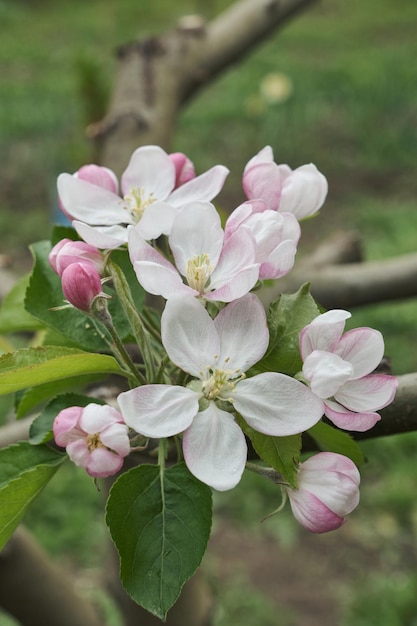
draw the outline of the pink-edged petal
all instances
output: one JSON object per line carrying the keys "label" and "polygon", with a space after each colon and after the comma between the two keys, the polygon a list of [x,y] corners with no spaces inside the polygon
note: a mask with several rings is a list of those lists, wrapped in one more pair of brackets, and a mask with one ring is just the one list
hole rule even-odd
{"label": "pink-edged petal", "polygon": [[100,405],[96,403],[91,403],[85,407],[80,419],[80,426],[86,433],[91,434],[99,433],[106,428],[116,423],[122,422],[122,417],[119,411],[108,405]]}
{"label": "pink-edged petal", "polygon": [[272,253],[268,256],[267,260],[261,264],[259,271],[259,280],[272,279],[277,279],[287,274],[293,267],[297,250],[297,246],[293,241],[287,240],[278,245]]}
{"label": "pink-edged petal", "polygon": [[300,334],[300,350],[303,361],[313,350],[324,350],[331,351],[335,347],[343,332],[346,319],[350,318],[351,314],[347,311],[334,309],[320,315],[313,320],[310,324],[303,328]]}
{"label": "pink-edged petal", "polygon": [[123,457],[127,456],[130,451],[130,443],[128,435],[128,427],[126,424],[116,423],[103,430],[100,434],[100,440],[102,444],[119,455]]}
{"label": "pink-edged petal", "polygon": [[335,399],[341,404],[353,411],[365,412],[370,411],[375,411],[384,407],[391,403],[395,395],[398,384],[398,380],[392,376],[380,374],[371,374],[360,379],[349,381],[336,393]]}
{"label": "pink-edged petal", "polygon": [[132,155],[129,164],[122,176],[121,183],[123,194],[128,194],[131,189],[141,189],[145,198],[153,197],[157,200],[165,200],[175,186],[175,167],[168,155],[164,150],[157,146],[150,145],[138,148]]}
{"label": "pink-edged petal", "polygon": [[364,432],[374,427],[375,425],[382,417],[376,412],[356,412],[350,411],[335,401],[325,400],[325,414],[332,423],[339,428],[345,430],[359,432]]}
{"label": "pink-edged petal", "polygon": [[156,202],[148,206],[139,222],[137,223],[136,227],[143,237],[147,240],[157,239],[161,234],[169,235],[174,221],[178,214],[178,209],[167,202]]}
{"label": "pink-edged petal", "polygon": [[74,219],[82,221],[92,225],[109,226],[130,221],[127,211],[123,209],[122,202],[119,196],[114,193],[96,185],[68,174],[64,173],[59,176],[57,181],[59,198],[62,204],[69,215]]}
{"label": "pink-edged petal", "polygon": [[281,175],[277,165],[272,162],[266,162],[255,165],[247,170],[244,174],[243,179],[243,187],[245,194],[248,199],[262,199],[265,203],[268,209],[274,210],[278,210],[280,202],[282,186]]}
{"label": "pink-edged petal", "polygon": [[305,529],[311,532],[319,534],[335,530],[342,526],[346,520],[332,511],[313,494],[304,492],[300,494],[297,490],[292,490],[289,494],[289,498],[292,511],[295,518]]}
{"label": "pink-edged petal", "polygon": [[169,242],[175,261],[176,266],[182,275],[186,276],[187,262],[202,254],[208,255],[212,266],[216,266],[222,249],[224,233],[221,227],[220,217],[214,206],[208,202],[196,202],[181,209],[172,226]]}
{"label": "pink-edged petal", "polygon": [[145,241],[138,231],[137,227],[128,227],[128,243],[130,258],[139,282],[146,291],[154,295],[160,295],[166,299],[182,293],[184,294],[197,295],[199,293],[184,284],[176,268],[168,261],[161,254]]}
{"label": "pink-edged petal", "polygon": [[257,264],[244,269],[240,271],[227,281],[226,284],[219,286],[213,291],[204,295],[205,299],[227,303],[238,299],[248,293],[257,282],[259,273],[259,265]]}
{"label": "pink-edged petal", "polygon": [[217,366],[221,369],[232,370],[239,372],[244,372],[261,359],[267,348],[269,340],[269,334],[266,321],[266,315],[263,307],[258,298],[253,294],[248,294],[230,303],[219,312],[214,321],[220,342],[220,349]]}
{"label": "pink-edged petal", "polygon": [[162,342],[172,362],[185,371],[198,378],[202,378],[206,374],[207,367],[215,364],[220,350],[219,338],[213,321],[201,303],[194,298],[189,296],[175,297],[167,301],[161,320]]}
{"label": "pink-edged petal", "polygon": [[273,151],[271,146],[267,145],[262,149],[253,157],[248,161],[244,169],[244,174],[251,168],[255,165],[262,163],[273,162],[274,157],[273,156]]}
{"label": "pink-edged petal", "polygon": [[352,377],[359,378],[371,373],[380,363],[384,354],[384,341],[381,333],[375,329],[369,328],[356,328],[345,333],[341,338],[335,350],[336,354],[345,360],[351,363],[354,371]]}
{"label": "pink-edged petal", "polygon": [[305,385],[290,377],[280,373],[266,372],[242,381],[237,384],[235,393],[233,397],[233,403],[236,409],[244,418],[251,427],[262,433],[277,436],[285,436],[303,432],[317,423],[324,413],[324,407],[322,401],[309,390]]}
{"label": "pink-edged petal", "polygon": [[118,194],[118,180],[114,172],[108,168],[94,164],[89,164],[81,167],[74,175],[75,177],[89,182],[103,188],[116,194]]}
{"label": "pink-edged petal", "polygon": [[73,463],[80,467],[86,468],[89,462],[90,458],[90,452],[87,445],[85,439],[78,439],[74,441],[69,443],[66,448],[66,452]]}
{"label": "pink-edged petal", "polygon": [[262,200],[248,200],[237,207],[228,217],[224,229],[224,235],[226,240],[237,231],[239,227],[243,225],[248,218],[256,213],[261,213],[266,210],[266,203]]}
{"label": "pink-edged petal", "polygon": [[236,486],[240,480],[244,469],[247,457],[247,445],[242,431],[230,413],[218,409],[214,403],[210,403],[209,407],[204,411],[197,414],[192,424],[184,433],[183,442],[184,459],[189,469],[198,479],[219,491],[229,490]]}
{"label": "pink-edged petal", "polygon": [[200,201],[205,202],[209,202],[217,196],[223,187],[225,180],[230,171],[222,165],[216,165],[202,174],[185,183],[171,193],[168,199],[169,203],[176,207],[182,206],[186,204]]}
{"label": "pink-edged petal", "polygon": [[120,394],[117,400],[126,424],[142,435],[153,438],[168,437],[179,433],[188,428],[198,411],[198,403],[201,395],[187,388],[177,386],[158,384],[142,386]]}
{"label": "pink-edged petal", "polygon": [[296,216],[297,219],[302,219],[315,213],[320,209],[326,198],[328,190],[328,186],[326,178],[321,174],[314,164],[308,164],[295,169],[292,173],[283,180],[281,197],[279,206],[279,210],[289,212]]}
{"label": "pink-edged petal", "polygon": [[305,379],[309,381],[310,387],[313,393],[324,399],[331,397],[336,393],[343,384],[351,378],[353,371],[352,365],[335,354],[328,352],[319,350],[315,350],[304,360],[303,371],[303,375]]}
{"label": "pink-edged petal", "polygon": [[79,221],[73,220],[72,225],[83,240],[91,245],[101,249],[115,249],[127,242],[127,230],[124,226],[117,225],[109,227],[102,227],[98,226],[94,227]]}
{"label": "pink-edged petal", "polygon": [[79,421],[83,411],[83,407],[74,406],[61,410],[55,418],[53,424],[53,430],[55,441],[59,446],[64,447],[71,441],[80,437],[83,437],[85,434],[79,426]]}
{"label": "pink-edged petal", "polygon": [[348,457],[332,452],[321,452],[302,463],[298,477],[299,490],[305,490],[314,495],[332,511],[341,516],[349,514],[358,505],[360,497],[359,493],[360,475],[356,466]]}
{"label": "pink-edged petal", "polygon": [[99,447],[91,451],[89,460],[86,466],[87,473],[92,477],[103,478],[116,474],[121,468],[123,464],[123,457],[105,448]]}

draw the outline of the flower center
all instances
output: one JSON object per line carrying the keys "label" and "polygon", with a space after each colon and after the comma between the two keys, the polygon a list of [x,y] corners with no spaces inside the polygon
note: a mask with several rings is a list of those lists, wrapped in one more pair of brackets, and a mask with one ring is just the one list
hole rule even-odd
{"label": "flower center", "polygon": [[129,212],[134,224],[137,224],[141,219],[147,207],[157,201],[152,192],[147,197],[144,190],[142,187],[138,188],[131,188],[128,195],[127,193],[123,198],[123,207]]}
{"label": "flower center", "polygon": [[208,367],[206,378],[202,382],[202,391],[205,397],[209,400],[217,398],[231,402],[233,402],[232,396],[235,392],[236,384],[246,376],[240,370],[222,369],[216,368],[212,369]]}
{"label": "flower center", "polygon": [[103,443],[101,442],[100,437],[98,433],[94,433],[96,434],[91,434],[87,436],[86,441],[87,446],[89,451],[91,452],[96,449],[100,447],[105,447]]}
{"label": "flower center", "polygon": [[186,278],[189,286],[197,291],[201,294],[204,293],[205,289],[208,285],[213,268],[210,262],[210,255],[203,253],[199,255],[196,255],[192,258],[187,260],[186,269]]}

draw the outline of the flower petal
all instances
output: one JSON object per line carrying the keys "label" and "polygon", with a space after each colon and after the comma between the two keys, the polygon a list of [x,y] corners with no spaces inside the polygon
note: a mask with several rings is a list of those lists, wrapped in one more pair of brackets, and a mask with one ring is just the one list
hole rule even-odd
{"label": "flower petal", "polygon": [[85,407],[80,419],[80,426],[87,434],[94,434],[98,433],[112,425],[123,421],[120,412],[108,405],[102,405],[95,403],[91,403]]}
{"label": "flower petal", "polygon": [[130,443],[128,435],[128,426],[123,423],[116,423],[103,430],[100,434],[100,440],[102,444],[119,455],[123,457],[128,455],[130,451]]}
{"label": "flower petal", "polygon": [[242,381],[237,384],[233,402],[236,409],[243,417],[251,427],[259,432],[275,436],[285,436],[300,433],[309,428],[319,421],[324,412],[323,402],[304,385],[291,377],[279,373],[267,372]]}
{"label": "flower petal", "polygon": [[186,429],[191,423],[198,410],[198,403],[201,395],[187,388],[177,386],[158,384],[142,386],[120,394],[117,400],[126,424],[142,435],[153,438],[168,437],[179,433]]}
{"label": "flower petal", "polygon": [[325,416],[338,428],[350,431],[363,432],[373,428],[375,425],[382,417],[376,412],[356,412],[350,411],[335,401],[325,400]]}
{"label": "flower petal", "polygon": [[299,220],[312,215],[320,209],[326,198],[328,190],[328,186],[326,178],[319,171],[314,164],[310,163],[302,166],[296,169],[283,180],[281,197],[279,206],[279,210],[292,213]]}
{"label": "flower petal", "polygon": [[296,490],[292,490],[290,494],[288,489],[289,498],[292,511],[295,518],[301,525],[309,531],[318,534],[332,531],[338,529],[346,520],[332,511],[318,498],[313,494],[306,492],[301,493]]}
{"label": "flower petal", "polygon": [[175,186],[175,167],[168,155],[163,149],[158,146],[151,145],[138,148],[132,155],[129,163],[121,178],[121,183],[123,194],[128,194],[131,189],[141,189],[145,198],[152,197],[159,201],[166,199]]}
{"label": "flower petal", "polygon": [[258,298],[253,294],[248,294],[230,303],[220,311],[214,320],[214,324],[219,336],[220,348],[218,363],[218,368],[244,372],[261,359],[267,348],[269,340],[269,334],[266,321],[266,315],[263,307]]}
{"label": "flower petal", "polygon": [[346,319],[350,318],[351,314],[347,311],[334,309],[320,315],[313,320],[310,324],[303,328],[300,334],[300,350],[303,361],[313,350],[324,350],[331,351],[335,347],[343,332]]}
{"label": "flower petal", "polygon": [[89,460],[86,467],[87,473],[91,476],[104,478],[115,474],[122,468],[124,458],[105,448],[99,447],[91,451]]}
{"label": "flower petal", "polygon": [[87,467],[91,454],[89,450],[85,439],[78,439],[67,444],[66,451],[72,462],[74,462],[77,466],[85,468]]}
{"label": "flower petal", "polygon": [[183,441],[184,459],[189,469],[199,480],[220,491],[229,490],[236,486],[240,480],[244,469],[247,457],[247,445],[242,431],[230,413],[218,409],[212,401],[206,410],[198,413],[190,427],[184,433]]}
{"label": "flower petal", "polygon": [[244,174],[252,167],[260,163],[273,162],[273,151],[271,146],[267,145],[262,149],[253,157],[248,161],[244,169]]}
{"label": "flower petal", "polygon": [[162,234],[169,235],[174,221],[178,214],[178,209],[167,202],[156,202],[149,205],[145,210],[142,217],[136,226],[138,230],[146,240],[156,239]]}
{"label": "flower petal", "polygon": [[345,361],[336,354],[329,352],[319,350],[315,350],[308,355],[304,362],[302,371],[305,378],[310,383],[310,387],[313,393],[324,399],[332,397],[346,381],[350,379],[353,373],[353,367],[349,362]]}
{"label": "flower petal", "polygon": [[172,362],[185,371],[198,378],[202,378],[206,371],[207,367],[216,363],[220,348],[218,335],[213,321],[201,303],[191,296],[180,296],[168,300],[161,318],[162,342]]}
{"label": "flower petal", "polygon": [[369,328],[356,328],[345,333],[341,338],[335,350],[336,353],[343,359],[350,362],[354,369],[353,378],[359,378],[371,373],[380,363],[383,357],[384,351],[384,341],[381,333],[375,329]]}
{"label": "flower petal", "polygon": [[200,201],[205,202],[209,202],[218,195],[222,188],[229,171],[227,168],[221,165],[216,165],[200,175],[185,183],[171,193],[168,199],[169,203],[176,207],[182,206],[186,204]]}
{"label": "flower petal", "polygon": [[83,240],[91,245],[101,249],[115,249],[124,244],[127,240],[127,231],[125,227],[118,225],[109,227],[103,226],[91,226],[80,221],[74,220],[72,225]]}
{"label": "flower petal", "polygon": [[384,407],[391,403],[395,395],[398,384],[398,380],[392,376],[380,374],[371,374],[360,379],[346,382],[343,386],[335,395],[335,399],[350,410],[362,412],[375,411]]}
{"label": "flower petal", "polygon": [[58,178],[57,183],[60,200],[67,213],[74,219],[80,220],[92,225],[109,226],[121,223],[125,223],[129,221],[129,215],[122,207],[122,203],[120,197],[114,193],[96,185],[66,173],[62,173]]}
{"label": "flower petal", "polygon": [[249,200],[254,199],[262,199],[265,203],[268,209],[277,211],[280,204],[282,185],[281,175],[278,166],[273,162],[263,162],[250,167],[244,174],[242,184],[246,196]]}

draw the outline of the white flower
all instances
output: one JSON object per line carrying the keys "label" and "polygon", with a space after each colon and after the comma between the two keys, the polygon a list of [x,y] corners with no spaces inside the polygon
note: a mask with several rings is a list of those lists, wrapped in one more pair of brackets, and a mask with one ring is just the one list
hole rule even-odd
{"label": "white flower", "polygon": [[245,372],[264,356],[269,339],[265,313],[261,304],[254,294],[248,294],[225,306],[213,320],[197,299],[187,296],[169,299],[162,316],[162,342],[172,362],[195,378],[187,387],[159,384],[142,386],[119,395],[118,400],[122,414],[127,424],[143,435],[155,438],[172,436],[183,432],[183,446],[185,462],[192,473],[202,481],[218,490],[232,489],[239,481],[245,466],[247,452],[246,439],[231,413],[236,410],[251,427],[262,433],[277,436],[286,436],[301,432],[313,426],[323,414],[323,404],[308,388],[298,381],[280,373],[267,372],[246,379]]}

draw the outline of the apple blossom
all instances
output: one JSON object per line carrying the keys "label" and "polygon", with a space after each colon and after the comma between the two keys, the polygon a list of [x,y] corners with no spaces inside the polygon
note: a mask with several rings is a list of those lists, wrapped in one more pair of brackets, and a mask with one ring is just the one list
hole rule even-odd
{"label": "apple blossom", "polygon": [[87,473],[94,477],[105,477],[113,475],[119,471],[123,464],[123,459],[130,453],[130,445],[127,426],[123,421],[121,414],[113,407],[92,403],[84,407],[75,406],[64,409],[56,416],[53,425],[53,431],[55,440],[58,446],[65,447],[68,455],[75,464],[86,469]]}
{"label": "apple blossom", "polygon": [[53,270],[60,276],[69,264],[80,262],[87,262],[92,264],[96,269],[99,274],[102,274],[104,267],[104,262],[102,254],[97,248],[88,244],[83,241],[75,241],[65,238],[58,242],[52,249],[48,257],[49,262]]}
{"label": "apple blossom", "polygon": [[311,457],[300,465],[298,473],[298,488],[284,487],[289,498],[292,511],[298,522],[308,530],[314,533],[323,533],[338,529],[345,521],[345,516],[354,510],[359,502],[359,493],[360,475],[354,463],[348,458],[340,454],[329,452],[321,452]]}
{"label": "apple blossom", "polygon": [[327,195],[328,187],[326,178],[312,163],[301,166],[293,170],[286,164],[278,165],[274,162],[272,149],[270,146],[266,146],[248,162],[244,169],[243,180],[243,188],[248,200],[263,199],[268,209],[291,213],[299,220],[312,215],[320,209],[324,202]]}
{"label": "apple blossom", "polygon": [[261,200],[251,202],[245,202],[232,212],[225,225],[225,237],[226,241],[236,233],[246,231],[250,233],[255,241],[256,247],[256,261],[260,264],[259,273],[259,280],[276,279],[286,274],[292,269],[299,239],[301,232],[297,219],[290,213],[281,213],[268,209],[265,203]]}
{"label": "apple blossom", "polygon": [[235,410],[250,426],[259,432],[276,436],[285,436],[302,432],[315,424],[323,415],[323,403],[307,387],[295,379],[280,373],[265,372],[246,379],[245,372],[263,357],[268,345],[269,339],[265,311],[255,294],[248,294],[225,306],[213,320],[197,299],[185,296],[168,299],[161,321],[162,342],[172,362],[194,378],[186,387],[164,384],[145,385],[119,394],[118,401],[125,422],[138,433],[151,438],[167,437],[182,433],[184,458],[189,470],[202,481],[218,490],[229,490],[239,482],[246,462],[247,448],[244,435],[233,416]]}
{"label": "apple blossom", "polygon": [[91,309],[91,305],[95,297],[103,293],[101,280],[96,268],[92,263],[81,262],[72,263],[65,268],[61,277],[62,290],[65,297],[73,306],[85,312],[89,313]]}
{"label": "apple blossom", "polygon": [[182,293],[202,297],[211,300],[229,302],[247,294],[258,281],[259,265],[255,259],[256,252],[254,239],[248,231],[243,230],[225,240],[218,213],[211,203],[193,203],[181,209],[172,226],[169,243],[176,267],[145,241],[136,228],[132,227],[128,229],[128,245],[131,260],[139,282],[150,293],[168,298]]}
{"label": "apple blossom", "polygon": [[331,310],[317,317],[300,332],[300,350],[303,361],[303,376],[314,394],[323,399],[325,408],[325,415],[338,427],[346,430],[365,431],[373,427],[380,417],[376,411],[386,406],[393,400],[398,383],[394,376],[372,373],[381,361],[384,353],[384,341],[380,332],[371,328],[356,328],[343,334],[346,319],[352,315],[345,310]]}
{"label": "apple blossom", "polygon": [[186,182],[176,189],[176,167],[167,153],[158,146],[144,146],[137,149],[133,154],[128,165],[121,178],[122,198],[114,190],[97,184],[97,179],[85,179],[65,173],[58,176],[58,192],[62,205],[74,220],[73,225],[79,234],[86,242],[99,248],[114,249],[127,242],[127,225],[136,225],[145,240],[155,239],[162,234],[169,234],[173,220],[178,211],[178,207],[190,202],[212,200],[220,191],[228,172],[227,168],[220,165],[215,166],[203,174]]}

